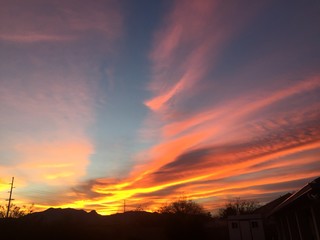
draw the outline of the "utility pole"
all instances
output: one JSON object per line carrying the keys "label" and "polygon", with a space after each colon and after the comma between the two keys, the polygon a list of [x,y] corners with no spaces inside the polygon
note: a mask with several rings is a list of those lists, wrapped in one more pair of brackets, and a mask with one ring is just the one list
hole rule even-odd
{"label": "utility pole", "polygon": [[127,212],[126,211],[126,202],[125,201],[127,200],[124,200],[123,205],[123,213]]}
{"label": "utility pole", "polygon": [[10,191],[9,199],[7,199],[8,203],[6,217],[7,219],[9,216],[11,201],[15,199],[12,199],[12,193],[14,186],[13,188],[14,181],[14,177],[12,177],[12,179]]}

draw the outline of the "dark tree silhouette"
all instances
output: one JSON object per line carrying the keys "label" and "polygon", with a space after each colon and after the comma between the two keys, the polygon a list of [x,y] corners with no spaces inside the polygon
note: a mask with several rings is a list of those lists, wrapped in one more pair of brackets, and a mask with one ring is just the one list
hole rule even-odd
{"label": "dark tree silhouette", "polygon": [[[22,207],[20,207],[14,204],[12,204],[10,205],[9,216],[11,218],[18,218],[29,214],[33,212],[33,209],[34,205],[32,204],[28,207],[27,208],[24,204]],[[6,216],[7,210],[7,206],[0,205],[0,218],[5,218]]]}
{"label": "dark tree silhouette", "polygon": [[252,214],[256,209],[260,207],[260,204],[257,202],[253,200],[242,200],[239,198],[237,198],[225,204],[225,206],[218,211],[218,216],[221,218],[227,218],[228,216],[244,214]]}
{"label": "dark tree silhouette", "polygon": [[159,208],[158,212],[161,213],[179,214],[194,215],[205,215],[207,214],[204,209],[201,205],[191,200],[177,200],[179,201],[175,201],[169,204],[167,204]]}
{"label": "dark tree silhouette", "polygon": [[183,200],[178,200],[165,205],[159,208],[158,212],[162,214],[165,218],[165,228],[168,239],[172,239],[176,240],[181,239],[204,239],[206,232],[205,227],[205,223],[209,221],[210,217],[201,205],[191,200]]}
{"label": "dark tree silhouette", "polygon": [[144,210],[144,209],[143,205],[139,204],[134,211],[139,212],[143,212]]}

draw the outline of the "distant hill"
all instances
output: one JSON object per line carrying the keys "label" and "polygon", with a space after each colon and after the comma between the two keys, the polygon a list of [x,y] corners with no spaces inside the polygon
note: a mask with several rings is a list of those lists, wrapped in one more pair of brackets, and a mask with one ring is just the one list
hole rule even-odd
{"label": "distant hill", "polygon": [[105,239],[124,240],[129,239],[133,240],[144,239],[153,239],[158,240],[163,239],[167,239],[165,235],[165,221],[164,217],[157,213],[141,212],[143,211],[121,213],[108,216],[103,216],[93,211],[88,213],[82,210],[70,209],[51,208],[41,212],[36,212],[17,219],[0,219],[0,236],[12,239],[41,239],[46,240],[55,239],[87,239],[91,240],[98,239]]}
{"label": "distant hill", "polygon": [[87,223],[93,221],[97,221],[103,217],[96,212],[97,211],[92,211],[88,213],[86,211],[82,210],[78,210],[70,208],[63,209],[59,208],[50,208],[42,212],[36,212],[25,216],[21,218],[21,221],[28,222],[26,221],[31,222],[47,224],[52,224],[60,222],[67,223],[67,222],[72,223],[80,223],[78,222]]}
{"label": "distant hill", "polygon": [[69,208],[65,209],[55,208],[51,208],[41,212],[36,212],[18,219],[0,219],[0,236],[12,239],[41,239],[45,240],[78,239],[84,239],[93,240],[97,239],[124,240],[145,240],[194,239],[211,239],[206,237],[205,225],[208,220],[201,217],[194,216],[152,213],[141,211],[132,211],[106,216],[102,216],[94,211],[88,212]]}

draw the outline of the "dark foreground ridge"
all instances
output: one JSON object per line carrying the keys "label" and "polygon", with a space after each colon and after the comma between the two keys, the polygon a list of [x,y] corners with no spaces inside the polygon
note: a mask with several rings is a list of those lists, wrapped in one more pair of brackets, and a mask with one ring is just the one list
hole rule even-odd
{"label": "dark foreground ridge", "polygon": [[[0,219],[0,224],[1,238],[16,239],[90,239],[137,240],[147,240],[151,239],[155,240],[178,239],[213,239],[208,226],[213,226],[213,220],[209,217],[194,215],[163,214],[140,211],[133,211],[107,216],[100,215],[94,211],[88,213],[82,210],[69,209],[59,209],[51,208],[42,212],[38,212],[16,219]],[[220,234],[219,229],[215,229],[215,239],[224,239],[225,231],[225,227]],[[221,234],[220,238],[216,237]]]}

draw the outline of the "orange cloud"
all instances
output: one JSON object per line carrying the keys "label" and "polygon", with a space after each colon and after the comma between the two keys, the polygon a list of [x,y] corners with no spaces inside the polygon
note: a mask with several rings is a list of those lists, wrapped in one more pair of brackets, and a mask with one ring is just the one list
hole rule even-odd
{"label": "orange cloud", "polygon": [[[93,185],[92,191],[100,193],[101,197],[97,202],[114,204],[115,208],[104,208],[104,213],[116,212],[124,199],[131,203],[133,207],[142,203],[146,205],[148,209],[153,210],[163,203],[170,199],[174,199],[179,195],[183,195],[191,199],[199,199],[227,197],[245,197],[259,195],[261,199],[269,193],[277,191],[288,191],[289,187],[269,189],[265,189],[268,185],[279,184],[285,182],[314,178],[320,174],[318,169],[309,167],[318,163],[317,157],[311,157],[308,152],[319,149],[320,145],[319,139],[300,145],[295,145],[294,140],[291,146],[286,146],[285,142],[274,143],[280,145],[276,147],[272,151],[261,148],[259,152],[250,152],[251,146],[249,145],[243,148],[236,148],[232,152],[227,148],[219,152],[218,155],[205,155],[204,161],[205,165],[200,164],[192,165],[188,162],[181,166],[179,166],[172,172],[165,172],[165,169],[159,169],[155,172],[149,172],[144,174],[135,180],[129,179],[125,179],[117,184],[103,180],[99,185]],[[308,154],[304,158],[295,157],[295,153],[300,153]],[[158,173],[163,175],[163,180],[151,178],[158,175]],[[209,202],[207,206],[213,206]],[[225,161],[225,159],[230,159],[230,161]],[[109,196],[103,197],[104,194]]]}
{"label": "orange cloud", "polygon": [[[314,157],[320,149],[319,104],[310,96],[320,89],[320,77],[316,74],[312,77],[302,77],[282,87],[271,85],[251,90],[250,85],[246,91],[222,98],[204,98],[204,88],[213,89],[212,95],[219,94],[220,87],[217,83],[229,77],[219,79],[215,74],[218,58],[226,45],[235,36],[247,20],[258,11],[259,6],[254,6],[250,14],[242,14],[242,4],[226,6],[220,1],[176,1],[171,12],[167,15],[162,28],[154,35],[154,45],[150,57],[153,65],[149,87],[152,97],[143,103],[151,110],[145,122],[149,125],[141,131],[157,133],[149,136],[154,145],[137,154],[137,160],[128,175],[117,178],[86,179],[85,175],[90,156],[95,150],[86,131],[94,119],[94,102],[95,90],[99,87],[92,81],[87,81],[81,69],[86,63],[79,63],[80,67],[68,61],[68,70],[53,71],[39,59],[31,58],[33,72],[26,77],[1,81],[0,98],[8,116],[0,120],[5,125],[14,122],[13,135],[9,144],[18,156],[7,154],[6,158],[15,160],[0,168],[1,172],[7,172],[7,178],[15,173],[16,168],[29,170],[19,175],[21,187],[28,187],[28,181],[37,182],[39,178],[49,186],[55,186],[56,199],[50,199],[50,193],[36,205],[39,209],[53,206],[89,209],[95,208],[102,214],[120,212],[124,199],[132,209],[141,204],[148,210],[154,210],[161,204],[183,195],[204,202],[209,209],[220,206],[222,201],[234,197],[250,197],[264,200],[276,193],[292,190],[300,183],[320,175],[318,159]],[[88,37],[86,31],[100,32],[107,39],[112,41],[118,37],[121,31],[112,30],[121,26],[121,17],[111,9],[97,10],[97,2],[87,9],[66,7],[57,7],[66,20],[54,25],[55,16],[43,17],[45,25],[54,26],[50,32],[40,26],[33,26],[26,22],[26,29],[7,30],[0,37],[3,41],[30,42],[69,41],[67,36],[72,36],[72,40]],[[307,98],[308,106],[301,108],[302,103],[287,103],[301,97]],[[240,76],[231,76],[233,80],[227,83],[243,80],[247,73]],[[60,188],[61,184],[66,184],[73,189]],[[88,18],[83,18],[83,14],[89,14]],[[189,107],[189,103],[198,105]],[[200,102],[193,102],[194,97]],[[22,121],[25,125],[20,127]]]}
{"label": "orange cloud", "polygon": [[[148,86],[152,94],[151,98],[143,103],[152,111],[146,121],[150,130],[159,134],[153,138],[156,143],[149,150],[145,150],[137,156],[143,156],[144,162],[138,161],[128,176],[115,182],[109,180],[103,183],[92,183],[90,190],[100,194],[99,202],[114,204],[119,207],[122,200],[126,199],[134,205],[143,202],[152,209],[182,193],[193,199],[223,199],[234,196],[249,196],[262,198],[269,194],[294,188],[290,186],[267,189],[269,185],[310,179],[320,174],[317,168],[313,169],[312,166],[317,166],[317,160],[309,156],[319,149],[319,128],[316,123],[320,116],[315,113],[320,105],[314,104],[303,109],[286,103],[292,99],[313,94],[320,86],[320,76],[300,78],[300,80],[282,87],[276,86],[262,86],[261,89],[248,90],[227,100],[205,103],[197,108],[192,107],[188,108],[188,98],[195,96],[201,99],[204,81],[214,86],[217,80],[208,74],[209,68],[214,72],[216,60],[224,46],[239,30],[245,21],[254,15],[259,7],[256,7],[250,16],[239,16],[231,9],[220,10],[220,2],[207,1],[177,2],[172,11],[168,14],[163,27],[155,34],[154,47],[150,57],[153,64],[151,81]],[[276,108],[282,104],[289,107],[282,113]],[[231,17],[238,17],[236,25],[230,22]],[[231,76],[240,82],[244,76]],[[219,205],[211,202],[208,206]],[[295,157],[302,153],[304,157]],[[295,114],[298,109],[299,115]]]}
{"label": "orange cloud", "polygon": [[[259,179],[265,179],[263,171],[275,169],[282,169],[289,177],[271,181],[271,177],[266,180],[265,184],[277,183],[294,180],[299,173],[302,180],[303,176],[310,178],[315,177],[320,173],[316,169],[309,173],[301,169],[306,166],[313,166],[317,161],[317,159],[298,158],[293,160],[277,160],[286,156],[290,156],[302,152],[307,152],[320,147],[319,142],[319,128],[312,124],[304,129],[298,125],[297,132],[292,129],[286,133],[282,133],[274,139],[265,139],[261,136],[260,142],[257,146],[254,142],[245,144],[240,148],[229,149],[227,145],[220,150],[207,153],[203,158],[199,155],[194,155],[195,159],[192,160],[199,164],[191,165],[189,161],[181,162],[181,168],[178,167],[171,172],[167,172],[163,169],[159,168],[165,164],[177,159],[183,153],[194,146],[197,150],[199,147],[198,143],[206,135],[201,135],[201,131],[196,131],[183,135],[175,140],[191,138],[188,146],[185,145],[178,141],[164,141],[166,144],[159,145],[159,148],[155,147],[152,151],[156,164],[151,162],[146,165],[146,171],[139,180],[132,182],[127,189],[132,189],[129,196],[134,192],[137,194],[150,193],[150,199],[160,191],[173,187],[190,183],[190,191],[184,187],[178,187],[177,190],[170,190],[161,197],[171,198],[176,197],[179,193],[185,193],[190,197],[196,198],[202,196],[202,198],[221,196],[228,193],[222,190],[220,195],[213,191],[214,185],[206,186],[212,194],[199,194],[202,192],[193,188],[197,186],[197,183],[205,180],[217,180],[219,184],[223,183],[226,178],[238,177],[240,179],[247,174],[259,173]],[[272,131],[279,131],[280,128],[286,128],[285,124],[301,124],[309,119],[296,118],[295,122],[286,123],[282,122],[278,129],[276,128]],[[287,170],[291,167],[299,169],[306,174],[304,175],[296,171],[289,174]],[[255,165],[266,163],[273,159],[277,159],[272,164],[259,167],[254,167]],[[229,189],[237,188],[236,185],[227,181],[225,184]],[[253,186],[251,180],[244,183],[243,188]],[[158,174],[164,175],[162,179],[152,178]],[[156,174],[153,175],[152,169],[157,169]],[[192,134],[198,133],[198,140]],[[141,186],[150,190],[140,190]],[[204,128],[203,132],[211,132]],[[317,114],[312,118],[317,119]],[[234,121],[240,120],[235,117]],[[159,186],[155,188],[148,186]],[[139,175],[139,171],[134,173]],[[238,180],[239,184],[243,180]],[[242,187],[239,186],[239,192]],[[128,191],[123,188],[122,191]],[[235,190],[234,196],[237,194]],[[244,192],[241,196],[245,196]],[[283,177],[287,175],[282,174]]]}
{"label": "orange cloud", "polygon": [[22,163],[14,167],[18,167],[26,171],[25,177],[31,182],[40,182],[44,180],[49,185],[74,185],[79,179],[85,175],[87,166],[89,162],[89,156],[93,150],[90,142],[75,140],[68,142],[49,142],[43,143],[35,142],[31,143],[25,142],[16,148],[16,151],[20,153],[23,156]]}

